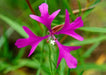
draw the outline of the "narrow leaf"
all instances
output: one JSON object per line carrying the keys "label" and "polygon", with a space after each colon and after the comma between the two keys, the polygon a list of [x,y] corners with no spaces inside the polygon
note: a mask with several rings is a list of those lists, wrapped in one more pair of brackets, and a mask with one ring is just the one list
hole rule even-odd
{"label": "narrow leaf", "polygon": [[[13,32],[13,30],[10,26],[10,29],[9,27],[5,33],[7,38],[10,37]],[[5,41],[5,40],[4,36],[1,36],[0,41],[0,48],[1,48]]]}
{"label": "narrow leaf", "polygon": [[[106,40],[106,36],[100,36],[93,38],[85,39],[82,41],[75,41],[71,42],[70,46],[71,45],[84,45],[91,44],[96,42],[100,42],[104,40]],[[65,44],[70,44],[68,43],[67,43]]]}
{"label": "narrow leaf", "polygon": [[106,33],[106,28],[93,27],[82,27],[78,29],[80,30],[92,32],[97,32],[102,33]]}
{"label": "narrow leaf", "polygon": [[77,0],[79,8],[79,17],[81,14],[81,5],[79,0]]}
{"label": "narrow leaf", "polygon": [[95,49],[96,48],[99,46],[100,42],[99,42],[95,44],[88,49],[83,55],[83,57],[89,57],[91,54]]}
{"label": "narrow leaf", "polygon": [[24,31],[20,25],[13,20],[12,20],[9,18],[1,14],[0,13],[0,18],[3,20],[16,31],[21,35],[24,37],[27,37],[27,35]]}

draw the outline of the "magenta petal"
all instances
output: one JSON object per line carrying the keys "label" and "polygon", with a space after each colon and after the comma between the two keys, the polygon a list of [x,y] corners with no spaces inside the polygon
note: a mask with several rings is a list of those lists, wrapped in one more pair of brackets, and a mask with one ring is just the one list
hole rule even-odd
{"label": "magenta petal", "polygon": [[58,68],[59,65],[62,59],[62,57],[60,53],[59,54],[59,55],[56,68]]}
{"label": "magenta petal", "polygon": [[39,22],[44,24],[42,18],[38,16],[34,15],[29,15],[31,18]]}
{"label": "magenta petal", "polygon": [[64,46],[63,44],[63,47],[65,47],[67,52],[73,51],[78,49],[82,47],[80,46]]}
{"label": "magenta petal", "polygon": [[29,45],[28,39],[18,39],[15,44],[18,48],[22,48]]}
{"label": "magenta petal", "polygon": [[77,62],[76,58],[75,58],[69,53],[64,53],[64,59],[65,59],[67,64],[69,68],[76,68],[77,66]]}
{"label": "magenta petal", "polygon": [[54,12],[49,16],[50,21],[51,23],[56,16],[57,16],[60,11],[60,9]]}
{"label": "magenta petal", "polygon": [[43,24],[47,27],[50,32],[52,32],[51,28],[51,24],[53,20],[58,14],[60,11],[60,9],[54,12],[53,14],[49,15],[48,10],[48,5],[46,3],[42,3],[39,7],[40,13],[41,11],[41,16],[31,15],[30,16],[31,18]]}
{"label": "magenta petal", "polygon": [[35,50],[38,45],[40,41],[38,41],[34,44],[33,44],[29,54],[28,57],[30,57]]}
{"label": "magenta petal", "polygon": [[76,39],[82,41],[83,41],[83,37],[82,37],[76,33],[75,34],[75,29],[79,28],[83,26],[83,22],[81,18],[82,17],[78,17],[74,22],[70,23],[69,14],[67,10],[66,9],[66,14],[65,23],[63,27],[60,31],[59,31],[54,34],[65,34],[71,36]]}
{"label": "magenta petal", "polygon": [[67,30],[68,31],[63,31],[56,33],[59,34],[65,34],[71,36],[76,39],[82,41],[84,40],[83,37],[82,37],[78,34],[73,31]]}
{"label": "magenta petal", "polygon": [[57,67],[58,69],[58,66],[60,63],[63,57],[65,59],[67,64],[69,68],[76,68],[77,66],[77,62],[76,58],[73,57],[70,53],[70,51],[75,50],[80,48],[82,46],[65,46],[60,43],[56,40],[56,42],[59,48],[59,55],[57,65],[56,69]]}
{"label": "magenta petal", "polygon": [[65,17],[66,15],[65,21],[65,25],[71,24],[70,23],[70,19],[69,14],[67,9],[66,8],[66,12]]}
{"label": "magenta petal", "polygon": [[72,32],[67,33],[66,31],[66,34],[71,36],[76,39],[82,41],[84,40],[83,37],[82,37],[73,31],[74,32]]}
{"label": "magenta petal", "polygon": [[29,37],[37,37],[28,27],[24,26],[23,27],[24,31],[28,34]]}
{"label": "magenta petal", "polygon": [[39,7],[39,9],[41,13],[41,17],[45,17],[44,16],[48,17],[49,16],[48,9],[48,5],[46,3],[42,3]]}
{"label": "magenta petal", "polygon": [[83,21],[81,17],[81,15],[79,18],[78,16],[74,22],[73,21],[71,25],[72,27],[72,28],[76,29],[84,26]]}
{"label": "magenta petal", "polygon": [[[34,15],[30,15],[31,18],[43,24],[47,27],[50,32],[51,30],[51,22],[53,22],[49,19],[47,18],[49,17],[41,17]],[[48,20],[49,20],[49,21],[48,22]]]}
{"label": "magenta petal", "polygon": [[37,46],[40,42],[41,41],[49,37],[47,36],[49,35],[42,37],[36,36],[30,29],[25,26],[23,26],[24,31],[27,33],[29,37],[24,39],[18,39],[15,44],[18,48],[21,48],[29,45],[33,47],[32,48],[28,56],[28,57],[33,53]]}

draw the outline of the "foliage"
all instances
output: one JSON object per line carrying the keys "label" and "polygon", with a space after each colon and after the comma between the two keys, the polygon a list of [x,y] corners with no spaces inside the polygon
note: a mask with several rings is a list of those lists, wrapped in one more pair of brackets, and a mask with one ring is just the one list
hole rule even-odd
{"label": "foliage", "polygon": [[[89,15],[93,13],[92,11],[97,7],[95,6],[98,6],[100,5],[96,3],[102,3],[101,0],[92,0],[94,1],[88,4],[89,6],[88,8],[92,6],[94,6],[96,7],[92,9],[89,9],[82,13],[81,9],[83,8],[81,7],[83,2],[79,0],[77,0],[78,8],[79,12],[78,14],[74,14],[72,8],[71,6],[70,8],[70,0],[47,0],[48,6],[49,4],[49,9],[50,13],[51,13],[59,8],[63,10],[60,13],[53,22],[53,26],[61,24],[63,24],[64,20],[64,17],[65,9],[69,9],[67,10],[69,11],[71,20],[74,21],[76,18],[77,17],[81,15],[84,22],[84,27],[78,29],[78,31],[82,31],[83,34],[81,35],[86,39],[83,41],[77,41],[71,38],[68,38],[68,41],[63,43],[63,44],[68,45],[80,45],[83,47],[77,51],[70,53],[78,59],[78,67],[75,69],[68,70],[68,68],[65,62],[65,60],[62,60],[61,64],[60,64],[58,69],[56,69],[57,60],[58,56],[58,48],[55,46],[51,46],[47,44],[45,40],[39,44],[39,45],[33,55],[29,59],[26,55],[25,57],[26,49],[27,51],[29,47],[20,49],[15,48],[14,44],[13,43],[14,48],[9,48],[11,47],[8,39],[11,37],[16,37],[14,36],[10,36],[15,33],[14,32],[19,34],[15,36],[19,36],[27,38],[28,37],[27,35],[22,28],[23,25],[28,26],[36,35],[43,36],[48,33],[46,27],[41,24],[41,28],[42,27],[44,31],[41,30],[37,22],[29,18],[29,14],[32,14],[25,0],[14,0],[16,1],[10,0],[0,0],[0,21],[3,28],[3,33],[1,34],[0,32],[1,37],[0,38],[0,73],[3,74],[1,73],[5,74],[9,72],[18,70],[19,69],[24,67],[31,68],[35,70],[36,70],[36,75],[50,75],[50,65],[48,65],[49,63],[49,49],[51,48],[51,54],[52,52],[50,59],[51,57],[52,65],[53,75],[65,75],[66,73],[69,75],[71,71],[72,72],[76,72],[79,75],[80,75],[85,72],[84,71],[92,69],[94,69],[98,71],[106,71],[106,64],[99,65],[94,62],[93,63],[91,62],[89,63],[84,61],[88,58],[90,58],[91,55],[102,42],[106,40],[106,29],[104,26],[100,27],[95,26],[95,27],[90,26],[85,23],[86,22],[85,20]],[[46,1],[42,0],[34,0],[36,1],[30,0],[32,6],[34,10],[37,15],[40,15],[38,8],[38,6],[42,3]],[[91,45],[91,44],[93,45],[86,50],[84,50],[83,46],[84,47],[87,45]],[[62,36],[58,37],[59,39],[63,37],[65,35],[60,35]],[[16,50],[19,50],[18,53],[13,52]],[[102,1],[105,2],[106,4],[106,1]],[[93,39],[92,37],[93,35]],[[50,46],[50,48],[48,47]]]}

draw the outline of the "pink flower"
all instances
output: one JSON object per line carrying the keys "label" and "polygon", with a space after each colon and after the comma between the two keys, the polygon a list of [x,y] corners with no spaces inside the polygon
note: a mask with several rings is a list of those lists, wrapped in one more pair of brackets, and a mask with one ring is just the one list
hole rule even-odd
{"label": "pink flower", "polygon": [[39,7],[39,9],[41,13],[41,17],[34,15],[30,15],[31,18],[43,24],[48,28],[50,32],[52,32],[51,28],[51,24],[53,20],[58,14],[60,11],[60,9],[54,12],[50,15],[49,16],[48,9],[48,5],[46,3],[42,3]]}
{"label": "pink flower", "polygon": [[70,23],[70,20],[69,15],[67,10],[66,9],[66,14],[65,23],[63,27],[60,31],[55,33],[56,34],[65,34],[71,36],[76,39],[82,41],[83,41],[83,37],[82,37],[76,33],[75,32],[74,30],[83,26],[83,22],[81,18],[82,17],[78,17],[74,22]]}
{"label": "pink flower", "polygon": [[57,67],[58,69],[58,66],[60,63],[63,57],[65,59],[67,64],[69,68],[76,68],[77,66],[77,62],[76,58],[73,57],[70,53],[70,51],[76,50],[80,48],[82,46],[65,46],[58,42],[58,41],[55,37],[54,35],[57,34],[66,34],[73,37],[78,40],[82,41],[83,39],[81,36],[76,33],[75,32],[74,30],[83,26],[83,22],[81,18],[82,17],[78,17],[74,22],[70,23],[69,15],[67,10],[66,9],[66,14],[65,23],[63,27],[60,31],[54,33],[51,28],[51,24],[53,20],[58,14],[60,11],[60,10],[55,11],[53,14],[49,15],[48,10],[48,5],[46,3],[42,3],[39,7],[39,9],[41,13],[41,17],[34,15],[30,15],[31,18],[45,25],[48,29],[50,33],[50,35],[47,35],[43,37],[36,36],[32,31],[25,26],[23,26],[24,31],[29,35],[29,37],[24,39],[18,39],[15,44],[18,48],[21,48],[26,46],[31,45],[32,47],[28,56],[29,57],[34,51],[39,43],[43,40],[49,37],[51,37],[53,40],[54,38],[54,40],[59,48],[59,55],[57,65],[56,69]]}
{"label": "pink flower", "polygon": [[29,37],[25,39],[18,39],[15,44],[18,48],[20,48],[30,45],[32,46],[32,49],[31,49],[29,54],[28,57],[33,53],[37,46],[40,42],[41,41],[49,37],[48,35],[43,37],[36,36],[30,29],[25,26],[23,26],[24,31],[27,33]]}

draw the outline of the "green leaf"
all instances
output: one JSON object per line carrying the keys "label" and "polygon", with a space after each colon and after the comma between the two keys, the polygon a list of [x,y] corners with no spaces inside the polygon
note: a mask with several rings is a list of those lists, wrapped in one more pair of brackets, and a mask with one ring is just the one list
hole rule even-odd
{"label": "green leaf", "polygon": [[28,37],[28,36],[25,32],[20,25],[13,20],[12,20],[9,18],[1,14],[0,13],[0,18],[4,21],[11,27],[21,35],[24,37]]}
{"label": "green leaf", "polygon": [[102,1],[100,0],[95,0],[95,2],[90,6],[93,6]]}
{"label": "green leaf", "polygon": [[91,12],[93,9],[94,8],[90,9],[84,12],[84,14],[82,16],[83,21]]}
{"label": "green leaf", "polygon": [[81,4],[79,0],[77,0],[79,8],[79,17],[81,14]]}
{"label": "green leaf", "polygon": [[5,69],[10,66],[10,65],[5,62],[1,61],[0,62],[0,72],[4,70]]}
{"label": "green leaf", "polygon": [[40,62],[39,61],[34,59],[35,60],[24,59],[26,60],[23,59],[19,61],[24,64],[24,66],[32,68],[37,69],[40,67]]}
{"label": "green leaf", "polygon": [[50,71],[48,66],[45,65],[47,64],[42,64],[41,67],[41,69],[47,73],[49,75],[50,75]]}
{"label": "green leaf", "polygon": [[[85,39],[82,41],[75,41],[71,42],[71,45],[84,45],[93,43],[98,42],[102,42],[100,41],[106,40],[106,36],[100,36],[93,38]],[[68,43],[67,42],[67,44],[68,44]]]}
{"label": "green leaf", "polygon": [[[10,26],[10,29],[9,27],[5,33],[7,38],[10,37],[13,32],[13,30]],[[1,48],[5,41],[5,40],[4,36],[1,36],[0,41],[0,48]]]}
{"label": "green leaf", "polygon": [[104,72],[106,71],[106,64],[100,65],[95,64],[91,63],[89,63],[81,65],[76,68],[78,70],[84,70],[82,71],[86,70],[93,69]]}
{"label": "green leaf", "polygon": [[58,9],[56,0],[47,0],[47,3],[49,7],[51,10],[49,12],[51,13]]}
{"label": "green leaf", "polygon": [[39,68],[36,73],[36,75],[40,75],[40,68]]}
{"label": "green leaf", "polygon": [[11,65],[7,67],[6,68],[4,72],[7,73],[11,71],[13,71],[25,66],[28,67],[35,69],[38,69],[40,67],[40,63],[36,60],[23,59],[21,60],[17,60],[17,64],[16,62],[15,65]]}
{"label": "green leaf", "polygon": [[60,73],[59,71],[60,75],[65,75],[65,65],[66,67],[65,63],[66,65],[65,60],[62,60],[60,64]]}
{"label": "green leaf", "polygon": [[100,42],[97,42],[97,43],[90,47],[82,56],[85,58],[89,57],[91,54],[95,49],[96,48],[100,45]]}
{"label": "green leaf", "polygon": [[82,27],[78,29],[80,30],[92,32],[97,32],[102,33],[106,33],[106,28],[93,27]]}
{"label": "green leaf", "polygon": [[16,60],[21,58],[24,54],[26,48],[21,48],[18,54],[15,59],[16,59]]}
{"label": "green leaf", "polygon": [[4,57],[8,57],[9,47],[7,38],[6,33],[6,29],[4,27],[4,33],[3,34],[4,38],[4,42],[3,51],[2,53]]}

